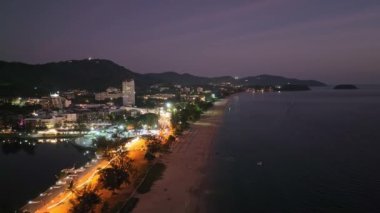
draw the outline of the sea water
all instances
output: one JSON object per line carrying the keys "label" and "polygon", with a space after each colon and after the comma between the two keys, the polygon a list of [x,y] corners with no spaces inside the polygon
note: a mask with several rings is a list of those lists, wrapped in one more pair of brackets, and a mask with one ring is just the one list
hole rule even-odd
{"label": "sea water", "polygon": [[303,92],[262,93],[242,93],[231,97],[230,102],[226,109],[225,116],[217,137],[207,175],[202,185],[203,191],[201,198],[205,212],[375,212],[380,210],[380,87],[362,87],[357,90],[334,90],[330,88],[315,89]]}

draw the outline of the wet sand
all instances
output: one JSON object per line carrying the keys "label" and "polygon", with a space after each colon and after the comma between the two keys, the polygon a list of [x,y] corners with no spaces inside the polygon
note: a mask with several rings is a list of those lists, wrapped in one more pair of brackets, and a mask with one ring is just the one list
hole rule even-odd
{"label": "wet sand", "polygon": [[154,212],[201,212],[206,210],[200,205],[199,196],[200,193],[205,193],[200,186],[202,180],[205,175],[205,169],[213,153],[212,149],[215,137],[219,126],[222,121],[225,108],[227,104],[228,100],[223,100],[215,103],[215,106],[205,113],[199,121],[191,125],[190,129],[182,135],[177,143],[173,146],[170,154],[166,155],[162,158],[162,162],[167,166],[162,179],[156,181],[149,192],[145,194],[138,194],[134,196],[140,199],[133,212],[137,213]]}

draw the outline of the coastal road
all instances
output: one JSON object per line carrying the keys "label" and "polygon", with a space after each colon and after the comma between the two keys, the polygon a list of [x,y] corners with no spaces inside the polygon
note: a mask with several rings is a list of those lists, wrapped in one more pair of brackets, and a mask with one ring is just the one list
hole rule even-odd
{"label": "coastal road", "polygon": [[[71,198],[72,192],[68,191],[67,189],[69,181],[67,181],[67,184],[57,186],[57,185],[52,186],[47,190],[40,194],[44,196],[40,196],[36,198],[21,208],[21,211],[36,212],[49,212],[49,210],[63,203]],[[77,189],[81,188],[90,181],[93,176],[97,173],[98,168],[101,168],[109,164],[109,162],[105,160],[98,160],[100,161],[92,162],[86,170],[82,172],[78,172],[76,178],[74,179],[75,183],[75,188]]]}
{"label": "coastal road", "polygon": [[[44,194],[46,193],[46,196],[40,196],[36,198],[31,202],[21,208],[21,211],[36,212],[67,212],[71,206],[69,202],[72,198],[74,194],[70,191],[67,190],[68,184],[63,185],[59,188],[50,187]],[[96,175],[98,171],[105,168],[109,166],[114,159],[109,160],[98,160],[94,162],[84,171],[78,174],[78,177],[76,178],[74,187],[77,191],[82,188],[88,184],[97,181]],[[133,140],[126,145],[127,150],[133,150],[138,149],[145,144],[144,139],[136,139],[138,140]]]}

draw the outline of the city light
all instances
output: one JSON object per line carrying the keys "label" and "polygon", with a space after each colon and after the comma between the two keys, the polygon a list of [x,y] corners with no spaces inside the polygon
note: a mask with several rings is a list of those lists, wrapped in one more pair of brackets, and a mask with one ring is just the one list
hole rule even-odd
{"label": "city light", "polygon": [[55,93],[54,93],[49,96],[56,98],[54,97],[59,97],[59,94]]}

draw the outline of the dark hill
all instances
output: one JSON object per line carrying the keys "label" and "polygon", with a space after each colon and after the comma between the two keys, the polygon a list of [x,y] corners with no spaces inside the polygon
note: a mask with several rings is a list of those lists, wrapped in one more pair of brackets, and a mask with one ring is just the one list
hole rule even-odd
{"label": "dark hill", "polygon": [[0,67],[1,77],[0,84],[21,85],[28,87],[32,87],[36,86],[44,88],[55,89],[83,88],[93,90],[101,90],[111,85],[112,86],[120,85],[120,82],[125,79],[132,78],[140,79],[140,74],[135,73],[123,67],[118,65],[111,61],[105,60],[73,60],[61,62],[33,65],[18,63],[11,63],[1,62]]}
{"label": "dark hill", "polygon": [[323,83],[318,81],[312,80],[303,80],[287,78],[279,76],[269,75],[257,75],[259,76],[248,77],[241,79],[240,80],[241,83],[245,85],[267,86],[272,85],[285,85],[289,84],[296,85],[317,86],[325,86],[327,85]]}
{"label": "dark hill", "polygon": [[179,74],[175,72],[164,72],[162,73],[151,73],[143,75],[145,76],[157,82],[155,83],[175,83],[184,85],[188,85],[205,84],[209,83],[210,79],[205,77],[200,77],[185,73],[186,74]]}
{"label": "dark hill", "polygon": [[324,86],[323,83],[316,81],[306,81],[295,79],[290,79],[278,76],[262,75],[254,77],[249,77],[237,80],[229,76],[215,77],[216,78],[201,77],[189,74],[180,74],[172,72],[141,74],[132,71],[109,60],[98,59],[86,60],[74,60],[51,63],[33,65],[15,62],[8,62],[0,61],[0,71],[1,75],[0,82],[0,95],[30,95],[34,89],[49,91],[79,88],[95,91],[103,90],[109,86],[120,87],[122,81],[131,78],[135,79],[137,89],[141,89],[153,84],[162,83],[166,83],[188,85],[202,85],[212,83],[216,83],[227,82],[248,85],[283,85],[288,83],[295,84],[300,84],[310,86]]}

